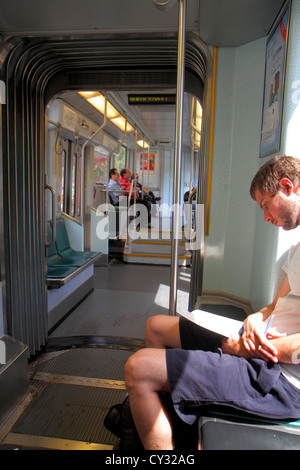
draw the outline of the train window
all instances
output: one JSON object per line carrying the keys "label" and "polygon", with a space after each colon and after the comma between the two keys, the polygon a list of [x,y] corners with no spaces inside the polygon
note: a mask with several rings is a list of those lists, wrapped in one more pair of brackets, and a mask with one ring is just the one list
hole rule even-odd
{"label": "train window", "polygon": [[94,154],[94,167],[93,176],[94,182],[99,184],[107,182],[106,181],[108,172],[107,165],[108,152],[103,148],[101,147],[95,147]]}
{"label": "train window", "polygon": [[113,166],[120,172],[122,168],[125,168],[127,159],[126,158],[127,154],[126,147],[122,146],[121,146],[118,153],[116,154],[115,155],[114,160],[114,164]]}
{"label": "train window", "polygon": [[81,217],[81,205],[82,169],[81,165],[82,157],[80,148],[72,142],[68,140],[67,145],[67,149],[62,151],[60,155],[58,173],[60,177],[60,193],[61,199],[60,203],[61,211],[77,219]]}
{"label": "train window", "polygon": [[119,172],[122,168],[126,167],[127,161],[127,150],[125,146],[121,146],[117,153],[113,155],[110,159],[109,167],[108,169],[108,159],[109,153],[104,147],[98,146],[94,148],[94,167],[93,176],[94,182],[98,184],[102,184],[106,183],[109,168],[117,168]]}

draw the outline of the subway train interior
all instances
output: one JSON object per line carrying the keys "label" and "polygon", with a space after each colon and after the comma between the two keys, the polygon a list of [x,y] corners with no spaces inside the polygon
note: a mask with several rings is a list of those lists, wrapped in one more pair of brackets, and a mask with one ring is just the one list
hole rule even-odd
{"label": "subway train interior", "polygon": [[[122,403],[127,395],[124,379],[124,364],[133,353],[144,346],[145,321],[155,314],[174,315],[199,308],[223,316],[240,320],[272,301],[286,251],[300,238],[298,229],[288,232],[265,223],[262,212],[249,195],[250,182],[261,165],[277,153],[300,157],[299,132],[300,106],[300,0],[120,0],[75,2],[70,0],[12,0],[1,3],[0,28],[1,51],[0,230],[0,450],[116,450],[120,440],[102,424],[111,405]],[[300,449],[300,423],[257,422],[244,417],[208,414],[198,417],[198,449]],[[129,191],[134,192],[139,182],[151,205],[151,223],[144,220],[145,205],[137,213],[124,196],[116,207],[109,190],[109,169],[129,169],[132,179]],[[268,68],[270,45],[278,30],[284,39],[279,57],[282,63],[278,111],[267,117],[264,105],[269,99],[271,73]]]}

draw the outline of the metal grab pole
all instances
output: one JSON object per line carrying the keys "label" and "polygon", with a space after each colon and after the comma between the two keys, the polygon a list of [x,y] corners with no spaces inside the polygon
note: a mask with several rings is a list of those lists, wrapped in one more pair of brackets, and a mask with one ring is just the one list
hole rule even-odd
{"label": "metal grab pole", "polygon": [[183,111],[184,80],[185,58],[185,32],[186,10],[186,0],[179,0],[178,44],[177,71],[176,114],[175,147],[174,172],[173,201],[172,239],[171,256],[171,272],[170,297],[169,314],[174,316],[176,314],[177,294],[178,262],[178,243],[180,223],[180,186],[181,164],[182,135]]}

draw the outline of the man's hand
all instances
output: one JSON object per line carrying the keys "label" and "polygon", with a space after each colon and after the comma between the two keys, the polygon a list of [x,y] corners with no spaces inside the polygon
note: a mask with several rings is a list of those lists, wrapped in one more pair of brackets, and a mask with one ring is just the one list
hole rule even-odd
{"label": "man's hand", "polygon": [[253,358],[259,358],[268,361],[270,360],[276,363],[278,362],[277,351],[275,347],[265,337],[264,344],[260,343],[258,338],[255,343],[255,348],[249,348],[245,346],[245,342],[242,336],[238,335],[223,340],[222,345],[222,349],[224,353],[241,357],[248,359]]}
{"label": "man's hand", "polygon": [[245,348],[244,343],[241,336],[239,334],[235,337],[224,338],[222,342],[222,349],[225,354],[228,354],[246,358],[246,359],[254,357],[257,357],[252,353],[254,352],[249,351]]}
{"label": "man's hand", "polygon": [[265,332],[269,317],[267,317],[263,322],[263,316],[261,312],[251,315],[244,321],[242,338],[244,345],[245,349],[250,352],[250,351],[260,353],[257,357],[260,357],[266,360],[271,360],[274,362],[278,362],[278,351],[275,346],[271,341],[272,340],[286,336],[286,334],[277,332],[274,328],[270,328],[266,337]]}

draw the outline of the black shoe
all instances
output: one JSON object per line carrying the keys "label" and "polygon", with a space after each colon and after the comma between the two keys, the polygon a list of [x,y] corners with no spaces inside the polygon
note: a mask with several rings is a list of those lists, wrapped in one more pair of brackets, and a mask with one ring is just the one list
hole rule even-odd
{"label": "black shoe", "polygon": [[144,450],[143,446],[135,427],[130,408],[129,403],[128,396],[122,404],[118,404],[111,407],[108,412],[104,420],[104,425],[106,428],[120,439],[117,450],[124,451],[139,451]]}
{"label": "black shoe", "polygon": [[119,404],[112,406],[105,417],[104,422],[104,426],[112,433],[118,437],[122,437],[121,416],[122,411],[123,407],[123,404]]}

